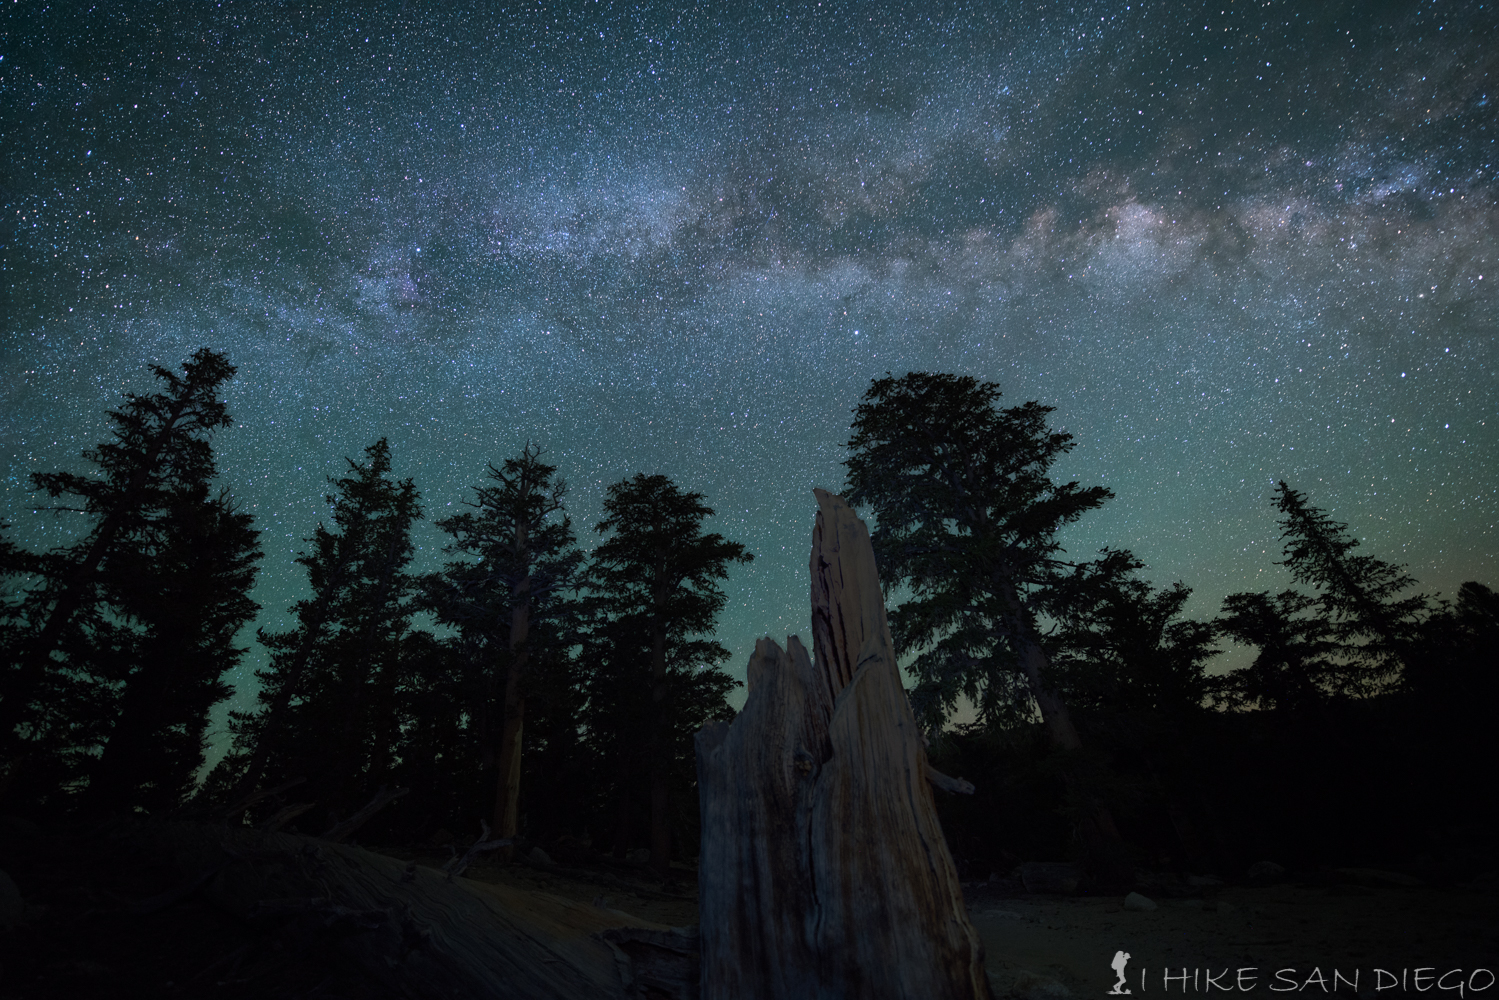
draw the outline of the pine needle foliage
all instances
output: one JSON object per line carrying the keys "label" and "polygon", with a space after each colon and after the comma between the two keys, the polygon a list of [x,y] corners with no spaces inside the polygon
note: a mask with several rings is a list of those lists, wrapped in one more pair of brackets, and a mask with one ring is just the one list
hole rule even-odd
{"label": "pine needle foliage", "polygon": [[898,655],[917,654],[910,668],[918,680],[914,698],[930,726],[940,725],[964,698],[973,703],[983,724],[1012,724],[1034,718],[1036,685],[1023,670],[1022,657],[1041,648],[1038,603],[1069,568],[1061,559],[1057,532],[1112,497],[1108,488],[1053,481],[1051,467],[1075,445],[1072,436],[1046,427],[1051,408],[1034,401],[1001,409],[999,386],[967,376],[916,372],[874,380],[855,411],[847,462],[850,503],[870,509],[877,522],[872,538],[883,584],[908,587],[912,597],[890,615]]}

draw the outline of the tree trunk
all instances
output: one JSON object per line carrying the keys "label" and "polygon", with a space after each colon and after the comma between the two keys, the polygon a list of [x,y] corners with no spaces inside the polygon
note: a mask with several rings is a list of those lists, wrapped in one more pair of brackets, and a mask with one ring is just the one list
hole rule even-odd
{"label": "tree trunk", "polygon": [[626,859],[630,846],[632,834],[632,805],[630,793],[631,770],[627,763],[627,758],[621,747],[619,760],[616,767],[618,794],[616,806],[616,820],[612,853],[615,859],[622,861]]}
{"label": "tree trunk", "polygon": [[812,619],[816,666],[794,635],[784,650],[768,638],[759,641],[748,668],[749,695],[734,723],[709,723],[696,737],[703,838],[699,871],[703,1000],[830,998],[984,1000],[990,996],[980,939],[966,915],[958,877],[936,815],[923,743],[899,677],[867,529],[842,499],[817,489],[818,512],[812,547]]}
{"label": "tree trunk", "polygon": [[[504,715],[497,778],[498,784],[494,815],[495,835],[502,838],[515,838],[518,828],[518,809],[525,702],[522,690],[521,679],[529,657],[530,574],[516,583],[512,596],[512,618],[509,639],[510,660],[505,689]],[[518,528],[518,558],[529,560],[523,525]],[[513,845],[499,849],[500,860],[509,861],[513,856]]]}
{"label": "tree trunk", "polygon": [[342,583],[344,566],[340,564],[333,582],[328,583],[314,604],[301,641],[285,672],[285,678],[263,715],[247,767],[229,797],[232,801],[241,798],[252,792],[262,776],[282,727],[292,699],[296,694],[313,650],[321,636],[328,617],[333,593]]}
{"label": "tree trunk", "polygon": [[650,770],[650,867],[664,878],[669,878],[670,849],[669,796],[667,757],[668,751],[668,690],[665,666],[665,626],[658,614],[653,636],[652,659],[653,690],[652,697],[654,712]]}
{"label": "tree trunk", "polygon": [[[1017,625],[1016,643],[1021,667],[1055,746],[1065,752],[1075,754],[1083,745],[1065,703],[1058,692],[1044,683],[1049,664],[1048,657],[1030,628],[1028,617],[1013,586],[1006,585],[1003,596]],[[1077,830],[1086,854],[1086,868],[1097,881],[1107,886],[1126,885],[1133,881],[1133,874],[1124,856],[1122,841],[1109,809],[1093,790],[1079,787],[1080,780],[1070,767],[1064,773],[1068,784],[1081,792],[1086,803]]]}
{"label": "tree trunk", "polygon": [[595,1000],[625,1000],[645,996],[684,1000],[696,997],[696,940],[690,929],[668,928],[620,912],[540,893],[446,876],[440,871],[316,838],[203,825],[163,824],[143,828],[136,835],[172,849],[183,876],[203,883],[210,901],[242,918],[260,921],[298,914],[311,926],[345,923],[351,931],[338,944],[391,991],[421,1000]]}

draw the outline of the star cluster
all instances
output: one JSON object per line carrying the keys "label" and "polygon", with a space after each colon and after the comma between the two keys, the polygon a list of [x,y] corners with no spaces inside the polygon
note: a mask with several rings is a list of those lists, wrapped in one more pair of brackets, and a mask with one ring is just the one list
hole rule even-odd
{"label": "star cluster", "polygon": [[[123,390],[150,391],[147,363],[176,366],[198,345],[223,349],[241,369],[228,394],[238,425],[216,440],[224,481],[257,516],[268,554],[255,595],[276,625],[305,584],[292,559],[325,509],[326,478],[378,437],[390,437],[398,475],[415,477],[432,518],[461,503],[491,462],[538,441],[570,483],[573,517],[590,541],[605,486],[635,472],[663,472],[708,497],[719,529],[758,556],[734,576],[720,632],[740,670],[757,635],[803,631],[812,485],[840,488],[850,412],[872,376],[914,369],[962,372],[999,382],[1011,403],[1038,398],[1079,441],[1058,472],[1118,496],[1071,531],[1069,551],[1082,558],[1103,544],[1133,548],[1159,584],[1180,578],[1198,590],[1191,611],[1210,617],[1226,592],[1284,585],[1269,491],[1282,477],[1436,592],[1473,578],[1496,584],[1499,223],[1494,182],[1499,21],[1489,3],[1213,3],[668,5],[281,5],[6,5],[0,80],[3,140],[3,514],[32,546],[63,542],[78,525],[35,513],[28,472],[77,467]],[[423,532],[425,566],[440,561],[440,536]]]}

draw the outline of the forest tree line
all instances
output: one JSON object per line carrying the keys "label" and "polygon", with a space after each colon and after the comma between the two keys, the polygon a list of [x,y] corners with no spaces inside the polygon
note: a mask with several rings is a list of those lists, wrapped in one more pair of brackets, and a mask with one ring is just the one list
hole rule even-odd
{"label": "forest tree line", "polygon": [[[203,777],[210,715],[247,650],[235,642],[260,609],[249,596],[262,550],[253,520],[218,483],[212,437],[231,423],[220,392],[236,371],[223,355],[200,349],[179,372],[153,367],[160,388],[109,412],[110,438],[84,454],[89,474],[35,472],[33,485],[77,525],[75,543],[35,553],[0,537],[4,681],[0,696],[0,811],[62,816],[126,813],[213,815],[231,802],[256,800],[235,820],[320,833],[346,820],[381,790],[406,790],[360,832],[376,842],[471,841],[484,830],[559,853],[644,851],[656,872],[696,854],[697,807],[691,735],[707,720],[732,718],[727,650],[712,637],[730,568],[753,558],[743,545],[705,530],[706,500],[660,475],[637,474],[608,487],[594,551],[584,554],[557,472],[531,444],[490,464],[460,513],[434,522],[447,541],[441,570],[416,573],[412,529],[424,512],[416,483],[395,477],[389,443],[375,441],[331,485],[328,514],[297,559],[309,583],[287,630],[255,634],[267,655],[253,706],[231,713],[228,753]],[[1074,441],[1048,427],[1049,406],[1000,407],[998,386],[964,376],[916,373],[875,380],[853,415],[846,496],[871,518],[883,585],[911,594],[891,615],[892,634],[915,682],[910,694],[940,769],[972,778],[979,793],[940,802],[954,854],[995,871],[1021,858],[1080,858],[1101,882],[1121,882],[1138,866],[1226,870],[1270,851],[1293,863],[1353,855],[1465,857],[1492,806],[1493,702],[1499,642],[1499,595],[1471,581],[1450,601],[1417,592],[1405,568],[1362,553],[1349,531],[1284,482],[1275,497],[1293,589],[1229,595],[1214,621],[1186,619],[1187,586],[1153,587],[1125,548],[1070,560],[1057,532],[1112,498],[1107,489],[1053,481],[1049,469]],[[1253,663],[1222,675],[1207,669],[1226,639],[1255,648]],[[1465,810],[1460,823],[1410,802],[1445,797]],[[964,704],[977,711],[972,724],[952,725]]]}

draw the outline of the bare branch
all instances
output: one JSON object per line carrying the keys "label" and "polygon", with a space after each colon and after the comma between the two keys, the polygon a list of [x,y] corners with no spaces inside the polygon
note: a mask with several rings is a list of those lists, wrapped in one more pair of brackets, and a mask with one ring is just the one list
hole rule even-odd
{"label": "bare branch", "polygon": [[410,792],[408,788],[398,788],[392,789],[382,785],[376,795],[365,807],[346,819],[336,824],[321,836],[321,839],[336,842],[343,841],[387,805]]}

